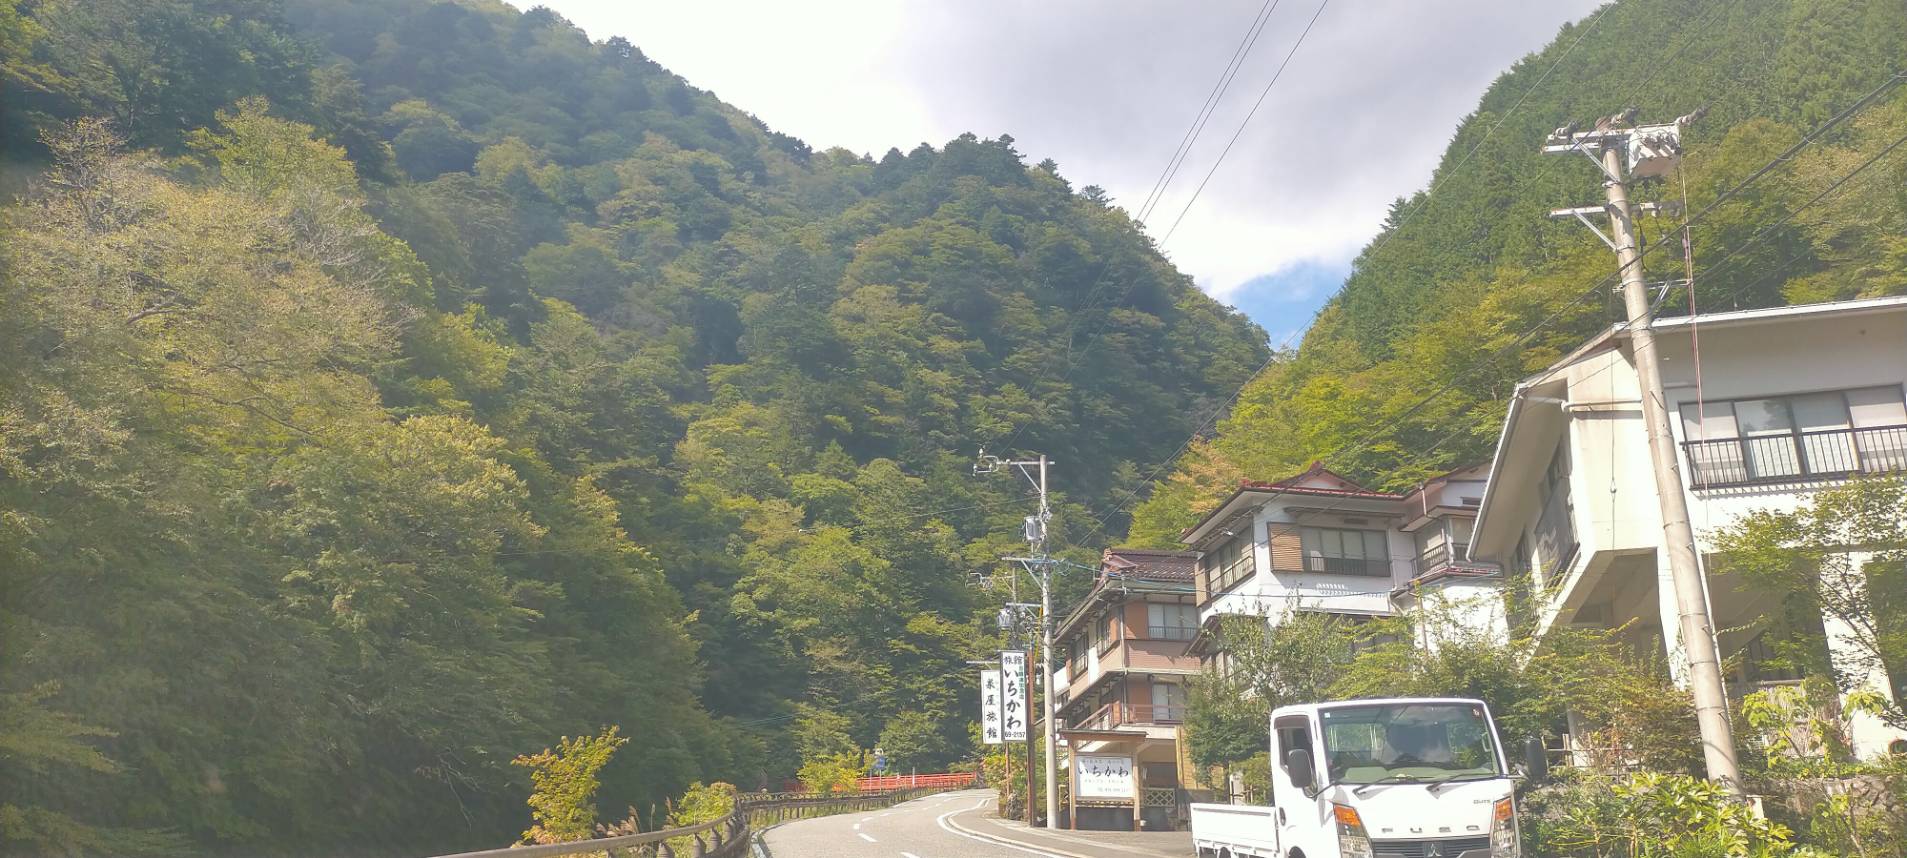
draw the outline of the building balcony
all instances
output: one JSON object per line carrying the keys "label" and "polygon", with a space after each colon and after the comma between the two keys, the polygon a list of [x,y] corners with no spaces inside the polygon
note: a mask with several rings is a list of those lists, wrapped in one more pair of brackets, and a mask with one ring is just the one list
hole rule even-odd
{"label": "building balcony", "polygon": [[1392,564],[1390,558],[1356,558],[1330,557],[1312,554],[1308,554],[1299,559],[1292,559],[1274,564],[1273,573],[1314,573],[1359,576],[1381,578],[1390,578],[1392,574]]}
{"label": "building balcony", "polygon": [[1436,573],[1452,570],[1494,572],[1499,570],[1498,564],[1473,562],[1467,559],[1469,547],[1467,543],[1436,545],[1419,554],[1413,561],[1413,579],[1421,579]]}
{"label": "building balcony", "polygon": [[1119,642],[1101,652],[1087,654],[1085,658],[1068,662],[1063,677],[1056,677],[1056,686],[1063,679],[1060,701],[1074,700],[1099,683],[1126,672],[1196,673],[1201,667],[1200,659],[1190,653],[1190,640],[1196,636],[1196,628],[1161,628],[1148,629],[1155,636],[1147,639],[1130,638]]}
{"label": "building balcony", "polygon": [[1692,489],[1705,489],[1840,479],[1862,474],[1907,472],[1907,425],[1880,427],[1789,432],[1780,434],[1683,442]]}
{"label": "building balcony", "polygon": [[1184,705],[1160,705],[1145,703],[1128,703],[1113,700],[1074,724],[1068,724],[1068,729],[1087,730],[1111,730],[1127,726],[1173,726],[1183,722],[1186,709]]}

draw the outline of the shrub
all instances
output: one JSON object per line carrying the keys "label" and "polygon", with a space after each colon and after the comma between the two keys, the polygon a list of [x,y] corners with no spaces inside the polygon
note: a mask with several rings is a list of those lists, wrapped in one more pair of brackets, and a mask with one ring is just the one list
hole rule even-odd
{"label": "shrub", "polygon": [[1824,855],[1810,847],[1797,846],[1789,828],[1761,817],[1747,801],[1726,792],[1719,784],[1687,776],[1641,773],[1624,778],[1611,778],[1579,771],[1566,773],[1557,783],[1528,791],[1523,800],[1524,854],[1555,858],[1770,858]]}
{"label": "shrub", "polygon": [[596,736],[562,737],[555,752],[547,748],[538,754],[518,756],[512,764],[530,768],[534,789],[527,802],[532,809],[534,826],[523,834],[525,842],[535,844],[566,842],[588,839],[594,834],[597,813],[593,798],[599,786],[597,774],[620,746],[629,740],[618,735],[618,726],[609,726]]}
{"label": "shrub", "polygon": [[830,794],[856,791],[858,779],[866,774],[866,766],[860,760],[860,754],[827,754],[804,762],[798,772],[798,777],[807,789],[814,792]]}

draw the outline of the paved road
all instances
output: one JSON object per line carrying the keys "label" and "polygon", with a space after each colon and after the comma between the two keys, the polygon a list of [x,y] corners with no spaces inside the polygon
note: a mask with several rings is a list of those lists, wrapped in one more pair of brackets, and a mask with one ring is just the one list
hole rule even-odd
{"label": "paved road", "polygon": [[845,814],[784,824],[768,832],[764,839],[772,858],[1026,858],[1030,855],[1051,858],[1182,858],[1191,854],[1189,836],[1181,834],[1145,834],[1030,831],[1021,826],[992,818],[994,794],[991,790],[969,790],[929,796],[877,812]]}

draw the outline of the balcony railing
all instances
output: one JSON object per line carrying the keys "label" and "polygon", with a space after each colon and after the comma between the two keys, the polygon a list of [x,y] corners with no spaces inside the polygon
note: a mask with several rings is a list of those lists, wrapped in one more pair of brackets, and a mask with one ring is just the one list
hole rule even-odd
{"label": "balcony railing", "polygon": [[1469,546],[1466,542],[1433,546],[1418,555],[1414,562],[1414,577],[1420,578],[1433,573],[1452,568],[1482,570],[1494,570],[1498,568],[1495,564],[1483,563],[1473,563],[1467,559]]}
{"label": "balcony railing", "polygon": [[1391,563],[1389,558],[1375,558],[1371,559],[1332,557],[1308,554],[1304,558],[1303,571],[1307,572],[1382,577],[1389,577],[1391,573]]}
{"label": "balcony railing", "polygon": [[1866,428],[1822,430],[1762,436],[1684,442],[1692,487],[1698,489],[1851,477],[1855,475],[1907,471],[1907,425]]}
{"label": "balcony railing", "polygon": [[1075,725],[1071,725],[1073,729],[1092,730],[1108,730],[1127,725],[1176,725],[1184,720],[1186,708],[1183,704],[1162,705],[1154,704],[1136,704],[1114,701],[1104,705]]}

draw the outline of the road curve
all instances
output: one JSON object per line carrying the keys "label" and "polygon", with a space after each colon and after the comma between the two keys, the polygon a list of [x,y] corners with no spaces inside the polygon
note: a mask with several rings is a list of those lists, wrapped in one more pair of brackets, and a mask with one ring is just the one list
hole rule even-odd
{"label": "road curve", "polygon": [[965,790],[922,797],[881,811],[842,814],[782,824],[765,833],[764,841],[772,858],[1027,858],[1032,855],[1065,858],[1069,856],[997,842],[964,832],[951,817],[991,811],[995,796],[991,790]]}
{"label": "road curve", "polygon": [[784,824],[765,833],[765,843],[772,858],[1030,858],[1184,858],[1192,854],[1190,836],[1184,833],[1058,832],[1033,829],[994,817],[995,794],[989,790],[966,790],[919,798],[883,811],[839,815]]}

